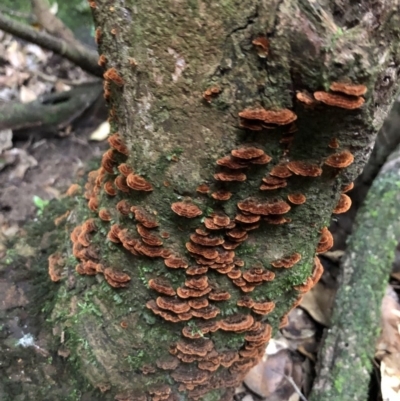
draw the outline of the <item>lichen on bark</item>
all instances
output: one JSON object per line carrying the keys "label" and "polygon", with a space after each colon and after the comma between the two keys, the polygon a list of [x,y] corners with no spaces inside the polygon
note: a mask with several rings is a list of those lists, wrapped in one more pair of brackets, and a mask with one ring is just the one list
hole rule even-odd
{"label": "lichen on bark", "polygon": [[[250,294],[254,301],[275,302],[275,309],[263,317],[236,303],[243,293],[227,276],[211,270],[206,274],[212,285],[230,293],[231,299],[212,303],[219,309],[218,321],[242,313],[272,326],[275,330],[299,294],[296,288],[309,278],[321,229],[327,225],[343,185],[353,181],[367,159],[384,111],[388,110],[398,83],[395,79],[388,87],[384,81],[386,68],[398,58],[398,46],[388,49],[381,44],[382,36],[398,37],[397,16],[388,12],[391,2],[369,16],[367,7],[352,23],[339,7],[301,1],[269,1],[173,2],[161,0],[156,4],[143,1],[126,0],[117,2],[97,1],[94,16],[100,31],[100,51],[108,58],[106,69],[115,68],[119,78],[106,83],[111,92],[110,101],[112,130],[119,133],[129,151],[128,155],[112,153],[114,167],[123,162],[153,186],[153,192],[118,191],[116,196],[107,195],[102,188],[106,181],[112,182],[118,173],[116,169],[95,174],[103,176],[94,194],[99,209],[110,211],[111,221],[99,220],[94,206],[90,212],[80,196],[67,224],[68,232],[91,218],[98,230],[89,234],[96,261],[132,277],[128,288],[111,289],[101,275],[76,277],[74,259],[69,257],[65,270],[77,280],[74,288],[68,287],[68,280],[61,284],[53,319],[61,331],[67,332],[73,358],[90,383],[105,391],[104,397],[159,398],[151,392],[167,385],[170,399],[202,398],[210,401],[229,397],[230,391],[256,361],[266,344],[259,345],[257,355],[245,358],[245,334],[218,330],[192,343],[205,345],[210,339],[218,356],[227,351],[242,352],[241,360],[229,367],[219,366],[216,372],[198,368],[196,362],[186,363],[181,360],[179,370],[165,371],[156,366],[156,361],[166,359],[183,340],[181,332],[186,325],[196,327],[201,318],[192,317],[189,322],[170,323],[144,306],[158,295],[148,288],[149,279],[167,277],[175,289],[181,288],[188,277],[183,270],[167,268],[162,259],[133,254],[106,239],[112,224],[134,232],[136,223],[133,214],[124,216],[116,212],[117,201],[126,200],[158,220],[159,227],[154,233],[167,232],[163,247],[195,264],[197,258],[184,247],[191,234],[214,212],[224,213],[234,221],[238,203],[250,197],[285,200],[289,193],[300,192],[306,195],[306,204],[293,207],[285,216],[291,218],[290,224],[270,225],[264,221],[235,252],[244,262],[243,273],[255,266],[274,273],[275,279],[257,286]],[[262,180],[277,164],[294,160],[322,165],[325,158],[334,152],[327,146],[333,137],[355,156],[355,163],[341,171],[325,167],[321,177],[290,177],[287,187],[266,193],[258,191]],[[367,86],[366,104],[361,109],[348,110],[317,103],[311,107],[296,100],[296,91],[327,91],[332,81],[346,80]],[[268,165],[253,165],[246,169],[247,180],[243,182],[219,182],[214,180],[216,160],[245,145],[258,147],[273,158]],[[244,109],[259,107],[271,110],[292,109],[297,115],[297,131],[289,149],[280,141],[289,134],[287,126],[276,126],[256,132],[239,127],[238,113]],[[175,215],[170,206],[188,196],[202,211],[203,215],[190,220]],[[233,194],[229,200],[222,202],[196,192],[196,188],[205,182],[212,190],[225,189]],[[301,261],[289,269],[272,268],[271,262],[296,253],[301,253]],[[269,44],[267,58],[260,58],[251,40],[264,36]],[[202,93],[214,85],[222,90],[210,103],[203,99]]]}

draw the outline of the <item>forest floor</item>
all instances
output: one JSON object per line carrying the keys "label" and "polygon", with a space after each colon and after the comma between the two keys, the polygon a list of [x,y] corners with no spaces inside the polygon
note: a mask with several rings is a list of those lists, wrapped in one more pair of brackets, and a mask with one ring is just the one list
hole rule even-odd
{"label": "forest floor", "polygon": [[[7,256],[7,242],[22,233],[27,222],[37,219],[48,201],[60,198],[69,186],[88,171],[88,166],[107,149],[103,126],[99,132],[98,127],[107,120],[107,112],[100,98],[92,112],[83,120],[52,137],[43,137],[37,129],[23,138],[13,137],[10,131],[0,131],[0,244],[0,259]],[[320,342],[325,328],[329,326],[332,305],[336,291],[341,257],[344,251],[345,237],[351,226],[352,219],[351,214],[342,216],[332,227],[339,246],[322,257],[325,269],[325,273],[321,281],[304,299],[301,305],[290,314],[288,325],[275,335],[268,346],[264,359],[250,373],[241,387],[236,390],[235,401],[304,401],[311,390]],[[77,80],[84,80],[89,76],[61,58],[34,45],[25,43],[0,32],[0,102],[18,101],[27,103],[46,93],[69,90]],[[400,264],[396,262],[382,307],[383,316],[382,323],[383,334],[377,345],[376,362],[372,378],[370,401],[394,401],[400,399],[400,305],[396,293],[400,288]],[[22,284],[15,281],[15,277],[11,274],[0,280],[0,311],[4,312],[22,308],[26,301]],[[12,330],[15,341],[22,341],[25,335],[21,326]],[[357,197],[357,188],[352,195]]]}

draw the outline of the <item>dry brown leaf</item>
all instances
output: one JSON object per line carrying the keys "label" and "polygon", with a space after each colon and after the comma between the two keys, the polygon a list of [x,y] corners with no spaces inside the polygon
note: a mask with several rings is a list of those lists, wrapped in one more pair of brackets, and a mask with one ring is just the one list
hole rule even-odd
{"label": "dry brown leaf", "polygon": [[395,353],[397,354],[386,355],[381,362],[381,389],[382,397],[383,401],[400,401],[400,368],[399,364],[400,360],[400,353]]}
{"label": "dry brown leaf", "polygon": [[336,290],[331,288],[327,287],[319,281],[315,287],[304,296],[300,306],[308,312],[312,317],[316,321],[326,327],[330,327],[330,322],[332,311],[333,303],[335,298]]}
{"label": "dry brown leaf", "polygon": [[24,85],[20,87],[20,91],[19,95],[21,103],[28,103],[33,101],[37,99],[37,96],[35,92],[30,88],[29,88]]}

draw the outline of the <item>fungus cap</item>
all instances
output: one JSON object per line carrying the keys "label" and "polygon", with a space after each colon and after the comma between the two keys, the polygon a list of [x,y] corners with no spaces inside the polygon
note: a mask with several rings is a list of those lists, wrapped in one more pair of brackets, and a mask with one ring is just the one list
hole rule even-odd
{"label": "fungus cap", "polygon": [[266,58],[268,54],[269,43],[267,38],[264,36],[259,36],[252,40],[252,44],[256,47],[258,56],[261,58]]}
{"label": "fungus cap", "polygon": [[163,278],[155,277],[157,278],[150,279],[148,283],[149,287],[150,288],[160,293],[165,295],[172,296],[176,295],[176,293],[169,281],[167,279]]}
{"label": "fungus cap", "polygon": [[139,191],[149,192],[153,191],[153,186],[146,180],[142,177],[136,174],[130,173],[126,178],[126,184],[132,189]]}
{"label": "fungus cap", "polygon": [[160,296],[156,298],[156,303],[159,308],[173,312],[177,314],[189,312],[191,308],[187,302],[175,297],[164,297]]}
{"label": "fungus cap", "polygon": [[174,269],[181,268],[185,268],[185,270],[188,266],[188,265],[187,261],[182,258],[178,256],[171,255],[170,257],[164,259],[164,262],[167,267]]}
{"label": "fungus cap", "polygon": [[347,167],[352,164],[354,160],[354,156],[349,151],[345,150],[346,151],[339,152],[331,155],[325,160],[325,164],[331,167],[338,168],[343,168]]}
{"label": "fungus cap", "polygon": [[232,156],[239,159],[246,160],[256,159],[265,155],[265,152],[261,149],[253,147],[241,147],[243,148],[233,149],[231,152]]}
{"label": "fungus cap", "polygon": [[360,96],[364,95],[367,91],[367,87],[364,85],[345,82],[333,82],[330,86],[330,90],[334,91],[335,92],[339,92],[352,96]]}
{"label": "fungus cap", "polygon": [[230,156],[226,156],[217,160],[217,165],[228,168],[233,170],[242,169],[248,166],[247,165],[245,162],[244,162],[240,160],[236,160],[234,159]]}
{"label": "fungus cap", "polygon": [[364,98],[360,97],[351,97],[344,95],[333,93],[329,93],[321,91],[316,91],[318,92],[314,92],[314,96],[317,100],[330,106],[332,106],[351,110],[360,108],[365,102]]}
{"label": "fungus cap", "polygon": [[346,193],[350,191],[354,188],[354,182],[352,182],[342,188],[342,193]]}
{"label": "fungus cap", "polygon": [[176,202],[171,205],[171,208],[173,212],[180,216],[188,218],[194,218],[202,214],[202,212],[200,208],[196,205],[189,201],[182,201],[180,202]]}
{"label": "fungus cap", "polygon": [[300,193],[291,193],[293,194],[289,194],[288,197],[289,202],[295,205],[300,205],[305,203],[306,201],[306,197],[304,194]]}
{"label": "fungus cap", "polygon": [[254,322],[254,318],[250,315],[238,314],[227,317],[220,321],[220,329],[224,330],[225,331],[244,331],[250,329]]}
{"label": "fungus cap", "polygon": [[334,214],[341,214],[347,212],[350,208],[352,204],[351,198],[347,195],[343,193],[342,193],[338,202],[333,211]]}
{"label": "fungus cap", "polygon": [[287,164],[288,169],[292,172],[297,175],[308,177],[316,177],[321,175],[322,173],[322,169],[318,165],[312,164],[308,162],[302,161],[292,161]]}
{"label": "fungus cap", "polygon": [[288,168],[286,163],[281,163],[273,167],[269,174],[274,177],[281,178],[287,178],[293,175],[291,171]]}
{"label": "fungus cap", "polygon": [[242,182],[246,180],[246,176],[243,172],[232,170],[234,171],[228,172],[223,172],[215,173],[214,176],[215,180],[219,181],[230,182],[236,181],[238,182]]}
{"label": "fungus cap", "polygon": [[212,198],[216,200],[225,201],[230,199],[232,195],[232,193],[228,191],[222,190],[218,190],[220,191],[213,192],[211,195]]}
{"label": "fungus cap", "polygon": [[257,108],[253,109],[246,109],[239,113],[239,117],[250,120],[258,120],[262,121],[266,123],[278,125],[286,125],[291,123],[297,119],[296,114],[290,110],[286,109],[276,110],[268,110],[261,108]]}

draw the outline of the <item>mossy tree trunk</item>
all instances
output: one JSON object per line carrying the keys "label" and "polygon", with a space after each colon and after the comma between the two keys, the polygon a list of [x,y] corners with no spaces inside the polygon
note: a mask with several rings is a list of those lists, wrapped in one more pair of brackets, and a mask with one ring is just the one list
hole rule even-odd
{"label": "mossy tree trunk", "polygon": [[[106,58],[112,132],[118,132],[130,152],[126,156],[115,151],[107,156],[102,165],[110,171],[92,173],[86,192],[91,210],[83,196],[77,196],[66,225],[68,235],[77,225],[82,229],[73,249],[68,240],[59,246],[58,254],[64,261],[63,274],[51,320],[69,352],[76,377],[85,377],[89,383],[104,392],[98,399],[158,400],[167,399],[196,399],[213,400],[230,399],[233,388],[264,351],[265,341],[248,344],[249,322],[258,321],[276,328],[300,294],[294,287],[307,281],[313,270],[313,262],[322,227],[326,227],[344,186],[354,180],[368,158],[373,142],[398,88],[397,75],[388,73],[399,60],[399,18],[395,1],[364,2],[343,6],[341,2],[288,1],[265,0],[184,2],[128,0],[113,2],[99,0],[94,11],[101,52]],[[191,278],[186,270],[167,268],[163,258],[142,255],[150,252],[142,242],[136,230],[141,217],[135,212],[125,216],[116,210],[123,200],[157,221],[158,227],[148,230],[163,241],[162,249],[185,259],[191,267],[201,263],[195,253],[187,251],[186,244],[197,228],[204,228],[204,218],[223,213],[233,221],[238,212],[237,204],[251,197],[260,201],[285,200],[290,193],[303,193],[308,200],[285,214],[286,224],[276,225],[261,219],[258,229],[248,231],[246,240],[230,254],[219,245],[220,273],[211,267],[206,274],[209,286],[230,293],[230,299],[223,301],[208,300],[210,307],[199,312],[192,308],[183,321],[174,323],[154,314],[145,304],[161,295],[148,287],[149,280],[159,277],[167,279],[176,292]],[[321,177],[305,177],[294,175],[288,179],[286,187],[267,192],[259,190],[263,178],[279,163],[302,161],[322,166],[325,159],[335,151],[327,146],[334,137],[340,145],[339,151],[348,150],[355,156],[355,162],[341,171],[324,166]],[[317,103],[310,107],[296,100],[296,91],[327,91],[333,81],[346,81],[366,85],[365,103],[360,109],[350,110]],[[219,182],[213,176],[221,170],[216,161],[243,146],[257,147],[273,158],[268,165],[254,164],[244,170],[247,178],[244,182]],[[293,127],[283,126],[256,131],[239,128],[238,113],[244,109],[260,107],[270,110],[290,109],[297,115],[297,130],[289,147],[281,139],[290,137]],[[276,278],[253,287],[248,282],[245,292],[221,271],[231,268],[233,258],[243,273],[255,267],[274,274]],[[116,196],[111,196],[113,183],[122,162],[152,185],[153,191],[117,190]],[[81,276],[74,271],[80,261],[79,270],[90,274],[87,259],[93,259],[99,271],[107,268],[128,274],[131,279],[127,287],[116,289],[108,285],[103,274]],[[193,336],[200,332],[205,320],[198,316],[218,312],[218,316],[206,321],[233,328],[232,319],[242,317],[237,325],[242,331],[217,330],[198,339],[183,338],[182,329],[186,327]],[[170,205],[187,197],[202,210],[202,215],[192,219],[176,216]],[[273,302],[276,306],[269,314],[261,315],[236,303],[246,294],[256,302]],[[301,261],[287,269],[274,268],[270,263],[296,253],[301,254]],[[267,58],[260,57],[252,41],[262,36],[269,42]],[[203,99],[203,91],[216,86],[222,90],[208,102]],[[210,194],[219,190],[232,192],[229,200],[217,201]],[[210,186],[210,193],[203,196],[195,190],[201,183]],[[118,242],[122,235],[131,241],[131,252]],[[221,229],[216,234],[229,243],[229,229]],[[231,355],[238,359],[230,365],[222,358]],[[88,230],[87,219],[93,219],[96,231]],[[243,236],[243,225],[237,223],[238,233]],[[175,369],[163,370],[168,361]],[[111,221],[103,221],[108,212]]]}

